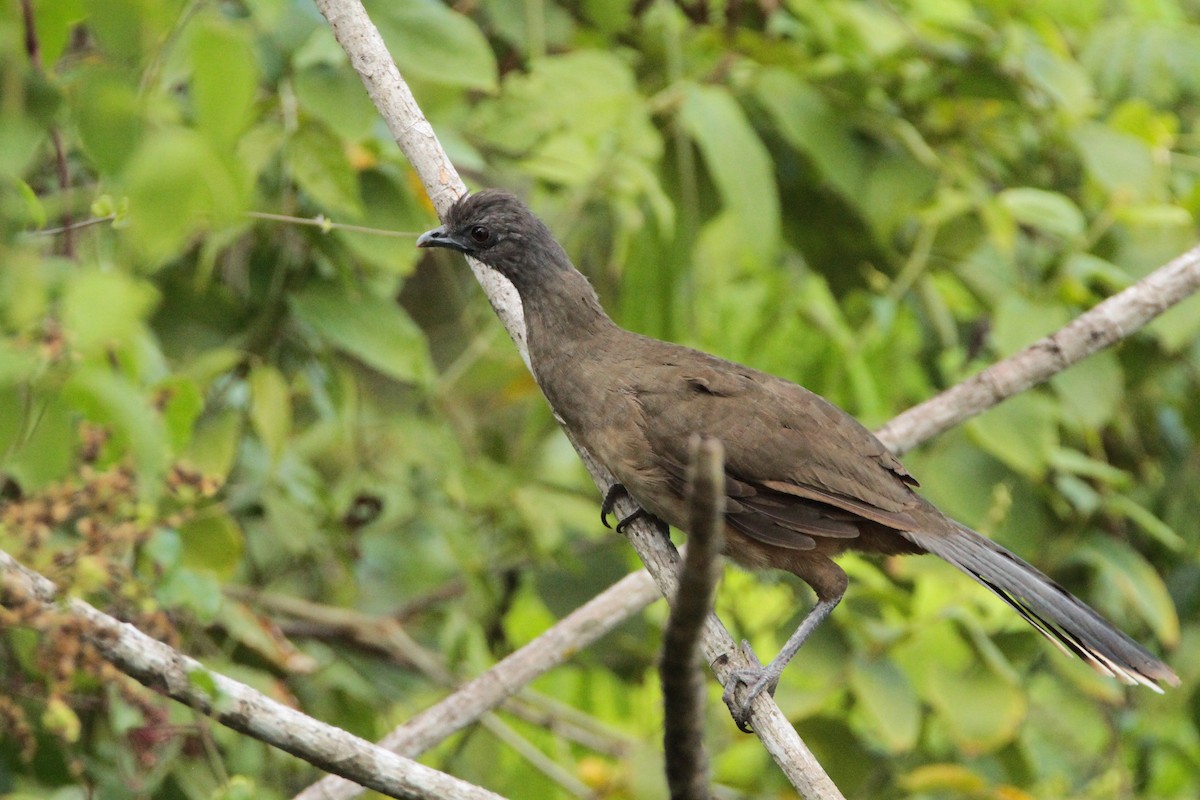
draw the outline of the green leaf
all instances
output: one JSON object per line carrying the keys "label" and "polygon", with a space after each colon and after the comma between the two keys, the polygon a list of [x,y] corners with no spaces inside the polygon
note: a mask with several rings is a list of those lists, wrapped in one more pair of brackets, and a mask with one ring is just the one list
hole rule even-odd
{"label": "green leaf", "polygon": [[310,123],[305,125],[287,141],[286,157],[289,170],[302,190],[331,214],[349,216],[357,219],[362,213],[362,205],[359,193],[358,178],[346,154],[344,143],[320,124]]}
{"label": "green leaf", "polygon": [[167,573],[154,588],[155,597],[165,606],[189,611],[195,615],[200,623],[206,624],[214,620],[222,604],[221,584],[216,576],[207,571],[200,571],[181,567]]}
{"label": "green leaf", "polygon": [[868,163],[867,155],[845,116],[831,107],[820,92],[791,71],[780,68],[769,68],[761,71],[755,83],[755,96],[771,116],[778,130],[788,143],[810,159],[813,167],[846,199],[856,201],[861,190],[863,175]]}
{"label": "green leaf", "polygon": [[214,415],[202,417],[196,426],[194,434],[183,458],[206,476],[224,482],[229,475],[237,455],[242,433],[242,415],[235,410],[230,409]]}
{"label": "green leaf", "polygon": [[127,344],[140,332],[143,322],[158,301],[158,293],[150,284],[136,280],[122,273],[96,270],[84,270],[71,277],[66,287],[62,303],[62,321],[69,340],[74,348],[84,354],[91,354]]}
{"label": "green leaf", "polygon": [[180,453],[191,440],[195,423],[204,405],[203,397],[195,382],[187,377],[178,375],[169,379],[160,389],[165,401],[162,405],[162,413],[171,453]]}
{"label": "green leaf", "polygon": [[1010,742],[1015,737],[1026,714],[1027,701],[1020,687],[1002,678],[989,670],[977,667],[963,671],[941,668],[934,664],[924,682],[923,694],[947,728],[957,745],[969,754],[991,752]]}
{"label": "green leaf", "polygon": [[779,246],[780,226],[780,211],[773,166],[769,154],[741,108],[727,90],[713,86],[690,85],[686,89],[678,120],[696,143],[721,197],[722,203],[737,231],[743,259],[759,267],[773,258]]}
{"label": "green leaf", "polygon": [[967,431],[974,441],[1014,471],[1036,480],[1044,476],[1052,453],[1057,449],[1059,441],[1058,423],[1059,409],[1055,403],[1043,395],[1032,392],[1025,392],[1007,400],[967,424]]}
{"label": "green leaf", "polygon": [[396,303],[361,290],[352,290],[337,284],[328,283],[310,288],[290,296],[290,304],[295,313],[331,344],[385,374],[402,381],[425,385],[432,379],[433,369],[423,333]]}
{"label": "green leaf", "polygon": [[271,365],[259,365],[252,370],[249,377],[251,392],[250,418],[256,432],[274,462],[278,461],[292,429],[292,412],[290,392],[287,382],[280,371]]}
{"label": "green leaf", "polygon": [[1175,552],[1182,552],[1186,546],[1186,542],[1182,536],[1150,511],[1124,494],[1111,494],[1104,497],[1104,508],[1108,511],[1131,521],[1162,545]]}
{"label": "green leaf", "polygon": [[1169,648],[1178,643],[1180,635],[1179,618],[1170,594],[1155,568],[1142,556],[1127,544],[1107,537],[1095,537],[1078,554],[1079,559],[1096,566],[1101,580],[1108,590],[1105,594],[1110,606],[1125,605],[1133,608],[1143,620],[1151,626],[1159,640]]}
{"label": "green leaf", "polygon": [[221,506],[213,505],[198,512],[177,528],[182,546],[182,556],[181,565],[186,568],[209,570],[222,579],[229,578],[240,562],[244,546],[244,536],[237,522]]}
{"label": "green leaf", "polygon": [[1118,359],[1112,351],[1104,351],[1090,356],[1081,362],[1054,376],[1049,382],[1063,404],[1063,419],[1085,430],[1097,430],[1111,420],[1124,396],[1124,375]]}
{"label": "green leaf", "polygon": [[249,191],[231,153],[221,156],[208,139],[191,130],[168,128],[147,139],[132,157],[124,176],[130,202],[128,234],[150,262],[155,263],[177,256],[190,237],[206,229],[238,220],[249,199]]}
{"label": "green leaf", "polygon": [[491,46],[472,20],[434,0],[414,0],[402,3],[375,1],[364,3],[403,75],[436,83],[488,91],[496,88],[498,70]]}
{"label": "green leaf", "polygon": [[32,397],[25,392],[5,387],[0,392],[0,466],[26,490],[32,491],[65,477],[74,464],[74,455],[77,445],[77,421],[70,406],[60,394]]}
{"label": "green leaf", "polygon": [[890,660],[880,658],[871,660],[857,659],[850,673],[850,686],[856,697],[856,710],[873,736],[882,741],[888,752],[895,754],[909,751],[915,746],[920,731],[921,709],[917,695],[904,673]]}
{"label": "green leaf", "polygon": [[1081,126],[1072,133],[1075,144],[1090,177],[1107,193],[1122,201],[1145,201],[1154,197],[1157,180],[1153,153],[1145,142],[1133,136],[1119,132],[1099,123],[1090,122]]}
{"label": "green leaf", "polygon": [[1069,314],[1064,306],[1031,302],[1016,294],[1008,294],[1001,299],[995,310],[989,339],[998,357],[1007,357],[1032,344],[1040,338],[1057,330],[1069,321]]}
{"label": "green leaf", "polygon": [[145,112],[135,84],[126,73],[101,67],[79,71],[77,81],[71,88],[70,96],[81,144],[85,152],[103,174],[110,176],[118,174],[137,150],[141,143],[146,123]]}
{"label": "green leaf", "polygon": [[1070,242],[1080,239],[1086,231],[1086,221],[1082,213],[1071,199],[1062,194],[1029,187],[1021,187],[1002,191],[997,198],[997,202],[1018,224],[1056,236]]}
{"label": "green leaf", "polygon": [[324,63],[317,63],[300,70],[294,78],[297,99],[303,109],[324,123],[341,138],[350,141],[357,141],[366,138],[378,119],[378,113],[355,72]]}
{"label": "green leaf", "polygon": [[218,147],[231,147],[249,123],[258,83],[259,73],[248,28],[231,24],[215,14],[207,14],[191,24],[190,59],[192,70],[191,95],[200,129],[204,131]]}

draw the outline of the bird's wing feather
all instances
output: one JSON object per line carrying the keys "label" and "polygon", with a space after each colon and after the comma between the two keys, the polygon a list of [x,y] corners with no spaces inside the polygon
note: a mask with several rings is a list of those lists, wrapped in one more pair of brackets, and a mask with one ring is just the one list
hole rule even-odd
{"label": "bird's wing feather", "polygon": [[908,511],[916,501],[910,487],[917,482],[884,446],[855,420],[802,387],[698,352],[670,346],[654,368],[642,367],[634,388],[646,423],[646,435],[661,466],[669,472],[678,491],[682,492],[687,443],[694,432],[720,439],[725,447],[730,524],[760,541],[793,549],[812,549],[813,537],[850,538],[858,535],[860,523],[868,521],[899,530],[910,530],[917,524]]}

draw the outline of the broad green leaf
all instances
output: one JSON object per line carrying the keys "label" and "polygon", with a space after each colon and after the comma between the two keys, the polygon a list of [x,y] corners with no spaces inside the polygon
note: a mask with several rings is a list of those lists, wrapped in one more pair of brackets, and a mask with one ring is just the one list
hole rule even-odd
{"label": "broad green leaf", "polygon": [[242,418],[240,413],[232,408],[213,415],[202,417],[196,426],[194,434],[183,456],[184,460],[206,476],[224,482],[231,472],[238,450],[242,433]]}
{"label": "broad green leaf", "polygon": [[1133,136],[1119,132],[1099,123],[1089,122],[1079,127],[1073,134],[1076,147],[1087,169],[1089,176],[1107,193],[1124,202],[1149,200],[1154,196],[1157,182],[1153,153],[1146,143]]}
{"label": "broad green leaf", "polygon": [[1086,229],[1086,221],[1082,213],[1072,200],[1063,194],[1030,187],[1020,187],[1003,191],[996,197],[1000,207],[1007,211],[1017,223],[1058,237],[1070,243],[1081,238]]}
{"label": "broad green leaf", "polygon": [[[358,224],[368,227],[393,231],[417,231],[429,227],[430,214],[413,195],[392,176],[379,171],[370,170],[360,174],[361,196],[364,208]],[[411,272],[419,258],[421,251],[411,245],[413,239],[337,230],[332,235],[348,246],[354,254],[372,264],[385,275],[405,275]]]}
{"label": "broad green leaf", "polygon": [[82,353],[89,354],[126,345],[137,335],[150,311],[158,303],[158,293],[151,285],[118,272],[107,272],[96,270],[84,270],[73,276],[68,282],[62,302],[62,319],[64,328],[73,347]]}
{"label": "broad green leaf", "polygon": [[252,369],[249,378],[251,393],[250,418],[256,432],[263,443],[273,462],[277,462],[292,431],[292,411],[290,390],[286,380],[278,369],[270,365],[258,365]]}
{"label": "broad green leaf", "polygon": [[742,254],[739,262],[749,262],[759,268],[773,259],[778,250],[780,231],[780,210],[773,165],[765,146],[728,90],[714,86],[689,85],[686,89],[678,120],[698,147],[720,195],[722,204],[737,232],[736,240]]}
{"label": "broad green leaf", "polygon": [[22,180],[10,175],[5,183],[6,189],[10,188],[20,197],[24,207],[24,214],[19,216],[20,221],[33,228],[41,228],[47,225],[47,213],[44,205],[29,184]]}
{"label": "broad green leaf", "polygon": [[289,139],[286,146],[286,157],[289,170],[302,190],[331,214],[348,216],[357,219],[363,211],[359,193],[358,178],[347,156],[344,142],[318,123],[307,123]]}
{"label": "broad green leaf", "polygon": [[206,14],[191,26],[190,59],[192,70],[191,94],[200,128],[218,147],[231,147],[236,141],[238,136],[249,124],[259,76],[258,66],[248,28],[227,22],[215,14]]}
{"label": "broad green leaf", "polygon": [[1069,321],[1070,314],[1064,306],[1031,302],[1016,294],[1009,294],[1001,300],[995,311],[989,336],[993,348],[998,356],[1007,357],[1032,344],[1040,338],[1057,330]]}
{"label": "broad green leaf", "polygon": [[378,118],[378,113],[366,92],[361,81],[354,72],[325,63],[317,63],[303,69],[295,75],[295,91],[301,107],[306,111],[323,122],[340,137],[348,141],[357,141],[367,137]]}
{"label": "broad green leaf", "polygon": [[104,175],[116,175],[124,167],[141,143],[146,124],[145,111],[142,100],[138,97],[136,85],[127,74],[114,70],[99,68],[79,71],[77,82],[71,88],[70,96],[81,142],[85,152]]}
{"label": "broad green leaf", "polygon": [[1003,679],[990,670],[977,667],[963,671],[941,668],[934,665],[924,682],[923,695],[946,726],[957,745],[969,754],[992,752],[1012,741],[1025,717],[1027,706],[1026,697],[1020,686]]}
{"label": "broad green leaf", "polygon": [[1104,351],[1090,356],[1081,362],[1054,376],[1050,382],[1063,405],[1063,420],[1086,430],[1096,430],[1108,423],[1116,412],[1124,396],[1124,375],[1116,355],[1111,351]]}
{"label": "broad green leaf", "polygon": [[820,92],[791,71],[780,68],[763,69],[755,82],[756,98],[771,115],[779,132],[790,144],[809,158],[812,164],[839,193],[851,201],[856,200],[867,163],[866,154],[844,116],[831,107]]}
{"label": "broad green leaf", "polygon": [[130,160],[123,176],[130,203],[128,234],[148,260],[154,264],[176,256],[192,236],[213,226],[229,224],[238,219],[249,200],[249,188],[230,154],[220,155],[207,138],[192,130],[168,128],[145,140]]}
{"label": "broad green leaf", "polygon": [[967,431],[974,441],[1013,470],[1037,481],[1045,474],[1051,454],[1058,447],[1059,439],[1058,425],[1059,408],[1051,399],[1034,392],[1025,392],[1007,400],[967,423]]}
{"label": "broad green leaf", "polygon": [[435,83],[487,91],[496,88],[497,67],[492,50],[486,38],[471,19],[448,8],[435,0],[414,0],[401,3],[376,1],[365,3],[371,16],[403,74]]}
{"label": "broad green leaf", "polygon": [[425,338],[421,331],[396,303],[361,290],[348,289],[338,284],[328,283],[310,288],[290,296],[290,304],[297,315],[331,344],[385,374],[402,381],[425,384],[432,378],[433,372]]}
{"label": "broad green leaf", "polygon": [[[51,301],[51,275],[57,273],[59,264],[66,266],[65,262],[60,262],[30,253],[10,252],[5,255],[5,262],[0,272],[0,318],[6,323],[5,327],[12,332],[30,331],[42,323],[48,313]],[[76,270],[78,266],[73,263],[65,271],[69,274]]]}
{"label": "broad green leaf", "polygon": [[1176,645],[1180,636],[1180,622],[1172,599],[1160,575],[1145,558],[1127,544],[1108,537],[1094,537],[1079,553],[1079,558],[1097,567],[1101,581],[1108,590],[1108,605],[1124,605],[1132,607],[1143,620],[1150,625],[1158,639],[1168,647]]}
{"label": "broad green leaf", "polygon": [[881,741],[889,753],[902,753],[911,750],[916,744],[921,722],[921,708],[916,694],[904,673],[891,661],[880,658],[869,660],[856,660],[850,673],[850,686],[856,698],[856,710],[873,736]]}
{"label": "broad green leaf", "polygon": [[244,536],[237,522],[220,505],[212,505],[200,511],[179,526],[178,533],[182,546],[181,566],[185,568],[209,570],[221,578],[229,578],[240,562],[244,545]]}
{"label": "broad green leaf", "polygon": [[1023,67],[1029,79],[1052,98],[1056,108],[1073,118],[1082,118],[1093,111],[1096,104],[1093,85],[1086,71],[1075,61],[1056,52],[1036,41],[1031,31],[1024,35]]}
{"label": "broad green leaf", "polygon": [[60,394],[39,397],[9,386],[0,390],[0,467],[26,491],[34,491],[54,481],[63,479],[74,465],[74,454],[78,443],[77,420],[72,408]]}
{"label": "broad green leaf", "polygon": [[180,608],[194,614],[200,623],[212,623],[220,609],[223,597],[220,583],[217,577],[207,570],[194,570],[182,566],[167,573],[154,588],[155,597],[164,605],[171,608]]}

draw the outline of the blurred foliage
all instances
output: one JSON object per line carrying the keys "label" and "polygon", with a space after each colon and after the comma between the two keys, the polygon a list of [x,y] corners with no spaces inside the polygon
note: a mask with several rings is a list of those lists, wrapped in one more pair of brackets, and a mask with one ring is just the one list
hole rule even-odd
{"label": "blurred foliage", "polygon": [[[315,8],[297,0],[56,0],[31,3],[36,59],[28,49],[20,3],[0,6],[0,546],[69,589],[283,701],[371,739],[431,703],[445,690],[383,634],[398,622],[456,676],[474,676],[637,565],[627,545],[597,525],[598,497],[460,261],[338,224],[416,233],[435,224],[428,202]],[[377,0],[368,7],[446,147],[473,185],[505,185],[530,198],[626,326],[717,352],[804,383],[873,425],[1015,351],[1192,245],[1200,206],[1200,9],[1193,0],[965,3],[958,0],[722,2],[487,0]],[[777,700],[850,798],[1194,798],[1200,794],[1200,498],[1200,308],[1193,299],[1120,345],[929,444],[907,460],[935,502],[1031,559],[1177,666],[1185,685],[1161,697],[1121,688],[1058,654],[988,593],[931,559],[845,560],[853,585],[844,605],[784,675]],[[0,652],[0,793],[7,797],[284,798],[317,776],[304,764],[211,724],[105,668],[64,618],[8,612]],[[514,731],[604,798],[663,797],[655,659],[661,603],[535,684],[564,726],[506,717]],[[717,604],[724,618],[769,658],[811,602],[792,579],[728,572]],[[456,735],[425,759],[514,798],[570,796],[491,729]],[[751,798],[790,794],[756,739],[736,733],[712,685],[709,734],[717,780]],[[319,221],[305,226],[247,215],[252,211]]]}

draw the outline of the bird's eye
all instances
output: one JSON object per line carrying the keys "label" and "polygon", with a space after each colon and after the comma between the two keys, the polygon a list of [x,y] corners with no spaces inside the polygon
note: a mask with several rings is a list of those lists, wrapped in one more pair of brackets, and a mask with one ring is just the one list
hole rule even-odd
{"label": "bird's eye", "polygon": [[469,236],[475,243],[482,244],[487,243],[491,237],[490,231],[487,227],[480,225],[475,225],[469,232]]}

